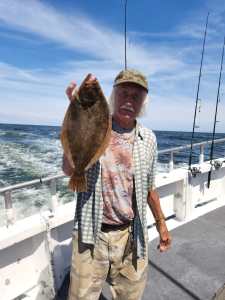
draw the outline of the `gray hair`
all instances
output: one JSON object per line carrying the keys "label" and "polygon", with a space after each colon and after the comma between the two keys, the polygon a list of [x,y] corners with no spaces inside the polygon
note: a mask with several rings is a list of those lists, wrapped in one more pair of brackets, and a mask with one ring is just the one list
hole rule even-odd
{"label": "gray hair", "polygon": [[[147,113],[147,109],[149,100],[149,96],[147,93],[143,103],[140,111],[137,117],[142,117],[146,115]],[[110,107],[110,111],[113,115],[114,111],[114,107],[115,95],[115,88],[114,87],[110,95],[108,99],[109,109]]]}

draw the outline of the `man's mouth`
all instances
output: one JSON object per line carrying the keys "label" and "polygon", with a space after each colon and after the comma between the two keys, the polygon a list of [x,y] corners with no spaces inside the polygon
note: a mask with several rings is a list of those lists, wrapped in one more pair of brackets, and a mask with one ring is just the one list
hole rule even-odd
{"label": "man's mouth", "polygon": [[123,105],[124,106],[119,107],[122,109],[133,113],[135,112],[133,108],[132,107]]}

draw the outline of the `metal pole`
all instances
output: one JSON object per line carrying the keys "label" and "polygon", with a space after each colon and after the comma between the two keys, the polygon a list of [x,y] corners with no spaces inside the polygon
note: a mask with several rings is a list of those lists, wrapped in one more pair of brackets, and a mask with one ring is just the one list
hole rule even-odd
{"label": "metal pole", "polygon": [[174,166],[173,153],[171,150],[170,157],[169,168],[169,172],[171,172],[173,170]]}
{"label": "metal pole", "polygon": [[4,192],[5,209],[6,217],[6,222],[7,228],[10,224],[11,226],[15,221],[14,209],[13,208],[12,203],[11,190],[9,190]]}
{"label": "metal pole", "polygon": [[55,212],[57,207],[58,207],[58,196],[57,192],[56,179],[52,179],[50,182],[50,189],[51,195],[50,208],[53,213]]}

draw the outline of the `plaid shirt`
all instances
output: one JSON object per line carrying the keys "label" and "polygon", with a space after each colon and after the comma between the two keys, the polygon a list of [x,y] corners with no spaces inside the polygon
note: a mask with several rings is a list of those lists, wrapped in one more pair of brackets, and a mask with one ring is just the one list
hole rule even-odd
{"label": "plaid shirt", "polygon": [[[137,257],[144,257],[146,253],[146,247],[144,238],[147,233],[147,225],[146,216],[147,200],[148,190],[155,190],[155,179],[157,159],[158,154],[157,151],[157,144],[156,137],[153,131],[144,127],[139,123],[137,121],[135,129],[135,135],[133,151],[134,175],[134,181],[136,204],[136,209],[135,218],[133,224],[133,235],[137,251]],[[103,203],[101,179],[101,157],[92,167],[87,170],[87,184],[88,188],[87,192],[81,192],[75,193],[76,209],[74,223],[74,229],[79,230],[82,242],[94,245],[97,235],[101,228],[103,213]]]}

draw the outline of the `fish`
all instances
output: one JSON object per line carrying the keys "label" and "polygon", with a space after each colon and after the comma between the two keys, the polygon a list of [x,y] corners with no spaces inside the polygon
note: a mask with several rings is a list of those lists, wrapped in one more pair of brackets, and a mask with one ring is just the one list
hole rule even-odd
{"label": "fish", "polygon": [[98,81],[94,75],[88,74],[77,91],[76,88],[73,94],[74,99],[70,103],[65,114],[62,125],[60,135],[61,143],[65,154],[73,168],[73,172],[70,178],[68,187],[73,191],[82,192],[87,191],[87,184],[86,171],[97,162],[108,146],[111,137],[112,121],[109,106]]}

